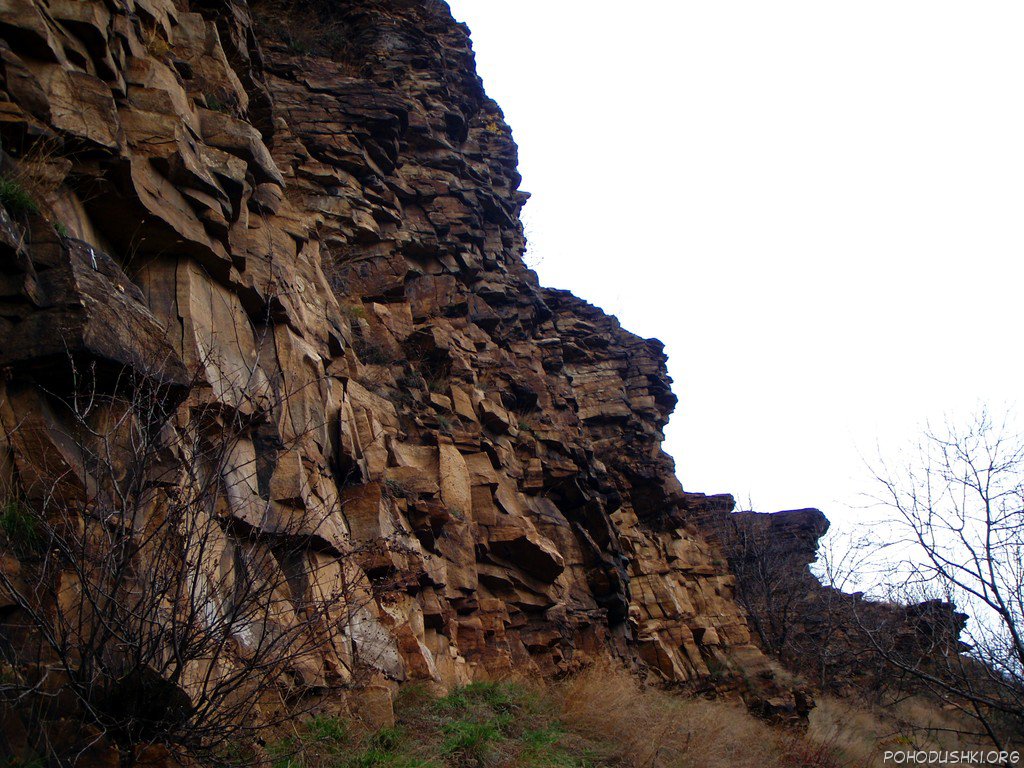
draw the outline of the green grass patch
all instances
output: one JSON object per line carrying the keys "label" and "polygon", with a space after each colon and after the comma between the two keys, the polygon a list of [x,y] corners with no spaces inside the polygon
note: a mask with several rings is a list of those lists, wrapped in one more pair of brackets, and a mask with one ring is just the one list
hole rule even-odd
{"label": "green grass patch", "polygon": [[360,738],[348,722],[336,717],[318,716],[305,722],[296,736],[278,742],[270,747],[274,768],[441,768],[440,764],[421,759],[411,752],[411,741],[401,727],[387,727]]}
{"label": "green grass patch", "polygon": [[508,724],[495,719],[491,719],[481,722],[476,722],[469,720],[457,720],[443,725],[441,730],[444,735],[441,752],[445,755],[465,754],[479,760],[484,760],[498,743],[505,740],[505,735],[503,727]]}
{"label": "green grass patch", "polygon": [[517,765],[521,768],[595,768],[597,761],[587,750],[572,750],[564,745],[565,731],[557,721],[536,729],[526,731],[521,738],[523,746],[518,758]]}
{"label": "green grass patch", "polygon": [[520,685],[479,682],[455,689],[443,697],[433,696],[425,686],[413,684],[402,689],[395,702],[397,725],[361,734],[355,724],[337,718],[319,717],[306,721],[295,736],[273,745],[274,768],[453,768],[523,766],[527,768],[593,768],[596,764],[579,751],[563,745],[565,733],[552,704]]}
{"label": "green grass patch", "polygon": [[349,727],[346,722],[336,717],[322,716],[317,716],[308,721],[305,725],[305,732],[309,740],[317,744],[332,746],[342,745],[348,742],[350,738]]}
{"label": "green grass patch", "polygon": [[39,521],[34,512],[19,501],[11,499],[0,504],[0,531],[17,553],[28,554],[40,551],[44,543],[44,537],[40,528]]}
{"label": "green grass patch", "polygon": [[45,768],[45,762],[43,758],[39,757],[26,758],[8,757],[5,762],[0,762],[0,768]]}
{"label": "green grass patch", "polygon": [[205,98],[206,102],[206,106],[209,110],[226,114],[230,112],[227,102],[222,100],[215,95],[211,94],[207,94]]}
{"label": "green grass patch", "polygon": [[0,204],[13,216],[19,216],[35,214],[39,211],[38,204],[21,182],[14,178],[4,176],[0,178]]}
{"label": "green grass patch", "polygon": [[537,705],[536,698],[520,686],[508,683],[474,682],[466,686],[455,689],[446,696],[437,700],[434,706],[437,711],[444,712],[468,710],[477,707],[486,707],[501,713],[535,709]]}

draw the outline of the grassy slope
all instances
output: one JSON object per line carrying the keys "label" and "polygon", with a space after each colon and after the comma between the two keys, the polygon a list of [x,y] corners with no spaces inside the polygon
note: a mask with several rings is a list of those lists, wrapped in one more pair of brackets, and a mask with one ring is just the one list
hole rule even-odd
{"label": "grassy slope", "polygon": [[[424,687],[405,687],[396,702],[397,726],[361,735],[342,720],[320,717],[304,722],[294,737],[273,744],[274,768],[872,768],[881,766],[884,749],[957,749],[979,745],[963,731],[968,724],[920,700],[908,699],[893,707],[869,709],[831,697],[824,697],[812,715],[807,733],[795,733],[766,725],[737,704],[686,697],[643,685],[623,670],[605,667],[593,669],[554,686],[540,687],[519,683],[475,683],[440,698],[432,697]],[[907,727],[911,721],[928,727]]]}
{"label": "grassy slope", "polygon": [[276,768],[466,768],[474,767],[571,768],[633,767],[658,768],[798,768],[834,768],[865,765],[861,755],[847,755],[832,742],[772,728],[750,716],[744,709],[727,703],[687,699],[654,688],[641,688],[632,677],[617,671],[600,668],[553,687],[542,689],[514,683],[475,683],[441,698],[433,698],[422,688],[405,688],[396,704],[397,726],[361,735],[342,720],[318,717],[303,723],[296,736],[272,745]]}
{"label": "grassy slope", "polygon": [[297,737],[278,742],[270,750],[278,755],[273,768],[441,768],[445,766],[505,765],[538,768],[573,768],[597,765],[582,747],[566,745],[567,733],[559,718],[554,700],[522,686],[509,683],[474,683],[440,698],[432,698],[423,687],[405,687],[396,703],[397,725],[359,736],[343,721],[333,718],[314,718],[303,725]]}

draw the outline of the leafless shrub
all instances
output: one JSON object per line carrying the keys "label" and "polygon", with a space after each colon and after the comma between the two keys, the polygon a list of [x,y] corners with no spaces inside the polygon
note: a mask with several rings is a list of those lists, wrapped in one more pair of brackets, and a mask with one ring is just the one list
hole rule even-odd
{"label": "leafless shrub", "polygon": [[346,25],[338,19],[337,7],[324,0],[258,0],[252,4],[254,16],[268,38],[284,43],[290,52],[297,55],[334,55],[346,49],[349,44]]}
{"label": "leafless shrub", "polygon": [[[948,607],[921,618],[931,623],[932,645],[926,648],[880,640],[874,628],[861,621],[877,652],[895,668],[911,676],[947,705],[971,717],[999,749],[1024,735],[1024,468],[1024,437],[1013,430],[1010,416],[998,420],[983,409],[964,425],[948,423],[941,429],[928,429],[902,466],[880,462],[874,472],[879,492],[877,499],[889,513],[887,518],[903,558],[892,591],[893,600]],[[971,612],[971,620],[953,610],[953,605]]]}
{"label": "leafless shrub", "polygon": [[716,533],[729,559],[729,565],[737,580],[736,597],[745,610],[763,649],[779,658],[784,658],[792,649],[792,633],[798,624],[802,602],[807,596],[806,584],[785,553],[779,549],[770,529],[762,526],[742,524],[740,516],[723,517]]}
{"label": "leafless shrub", "polygon": [[[259,731],[301,711],[302,699],[350,683],[355,670],[373,654],[389,652],[384,641],[369,630],[375,586],[356,565],[361,550],[345,534],[338,503],[272,505],[267,492],[266,452],[282,456],[322,424],[302,424],[288,441],[273,433],[274,420],[296,393],[278,391],[254,375],[234,389],[241,400],[231,408],[216,400],[200,380],[169,386],[157,376],[121,369],[111,381],[93,368],[72,366],[71,385],[62,392],[49,391],[44,398],[65,426],[66,457],[47,452],[25,458],[6,489],[0,524],[6,550],[17,557],[17,567],[0,567],[0,590],[8,607],[0,618],[0,701],[42,752],[67,765],[99,744],[115,744],[126,766],[148,745],[161,744],[178,754],[213,760],[225,743],[253,741]],[[32,438],[30,424],[7,424],[0,448]],[[73,734],[59,727],[63,717],[81,723]],[[263,453],[253,448],[254,440],[272,444]],[[361,633],[371,638],[357,645],[351,641]]]}

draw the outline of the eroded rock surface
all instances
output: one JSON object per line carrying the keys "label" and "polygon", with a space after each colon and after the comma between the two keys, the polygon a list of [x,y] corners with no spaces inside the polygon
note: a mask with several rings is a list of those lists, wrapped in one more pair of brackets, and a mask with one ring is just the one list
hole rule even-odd
{"label": "eroded rock surface", "polygon": [[632,336],[612,317],[566,292],[542,288],[525,264],[517,156],[509,127],[475,74],[468,34],[440,0],[249,6],[240,0],[21,0],[2,6],[0,131],[6,172],[48,178],[37,213],[8,210],[0,223],[0,352],[5,484],[30,497],[46,483],[43,456],[76,461],[49,387],[67,374],[67,359],[88,360],[116,379],[118,371],[137,370],[171,388],[194,382],[187,397],[249,419],[226,467],[224,516],[270,530],[312,510],[321,522],[309,533],[314,551],[335,551],[374,540],[384,544],[359,562],[363,573],[402,573],[402,589],[365,606],[358,631],[324,647],[309,676],[351,676],[357,662],[375,667],[383,691],[391,682],[428,679],[448,686],[511,672],[553,675],[610,654],[677,684],[738,689],[751,699],[772,698],[771,711],[794,714],[803,705],[772,683],[767,660],[753,644],[726,563],[699,530],[699,497],[684,493],[660,444],[674,402],[661,343]]}
{"label": "eroded rock surface", "polygon": [[[962,652],[969,650],[959,641],[968,617],[949,602],[934,599],[917,602],[887,602],[853,591],[867,574],[869,549],[855,541],[821,548],[819,542],[829,530],[830,522],[818,509],[789,510],[772,513],[732,512],[733,500],[728,495],[703,499],[700,528],[722,549],[738,582],[737,599],[746,610],[755,639],[763,650],[820,689],[855,697],[875,694],[895,684],[909,690],[917,688],[916,681],[897,675],[885,658],[910,659],[940,676],[945,663],[951,668],[974,663]],[[819,565],[825,584],[812,573],[811,566],[823,556]]]}

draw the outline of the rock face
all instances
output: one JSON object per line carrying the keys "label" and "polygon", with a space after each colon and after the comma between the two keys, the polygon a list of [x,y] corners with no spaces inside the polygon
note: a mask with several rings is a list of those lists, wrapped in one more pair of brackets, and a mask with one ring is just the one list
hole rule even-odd
{"label": "rock face", "polygon": [[854,549],[836,552],[826,550],[825,575],[837,583],[824,586],[809,568],[819,557],[819,540],[829,531],[829,520],[817,509],[790,510],[772,513],[732,512],[733,498],[721,495],[705,500],[701,527],[715,544],[720,545],[738,582],[737,599],[745,609],[759,647],[819,689],[854,696],[874,695],[894,685],[915,691],[914,679],[905,680],[885,661],[885,657],[909,660],[940,675],[945,659],[953,666],[975,663],[959,653],[968,650],[958,641],[968,618],[947,601],[931,600],[914,604],[891,603],[868,599],[861,593],[846,593],[841,588],[855,571],[861,553]]}
{"label": "rock face", "polygon": [[[141,375],[246,424],[224,466],[223,518],[269,529],[313,511],[321,522],[309,534],[311,551],[382,543],[360,566],[366,574],[402,574],[403,586],[367,606],[365,633],[322,648],[321,672],[351,677],[358,660],[376,669],[378,682],[425,679],[449,685],[516,672],[554,676],[606,654],[628,660],[675,684],[733,687],[783,713],[800,709],[792,697],[771,687],[767,660],[753,644],[727,565],[699,530],[703,497],[683,493],[660,443],[674,402],[661,343],[636,337],[603,312],[566,292],[544,289],[525,265],[516,147],[508,127],[476,77],[467,30],[440,0],[246,5],[242,0],[20,0],[3,4],[0,20],[0,122],[5,174],[36,190],[36,213],[6,200],[0,227],[0,414],[4,429],[3,487],[31,501],[51,479],[41,467],[76,465],[66,416],[53,400],[54,382],[73,387],[70,360],[92,365],[108,387],[125,374]],[[192,409],[177,413],[174,430],[187,430]]]}

